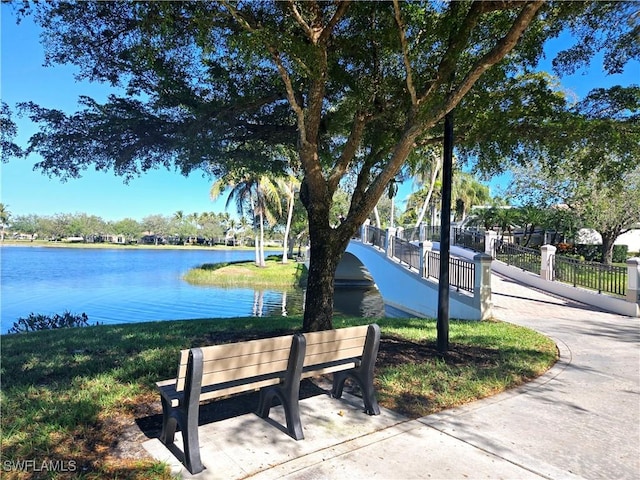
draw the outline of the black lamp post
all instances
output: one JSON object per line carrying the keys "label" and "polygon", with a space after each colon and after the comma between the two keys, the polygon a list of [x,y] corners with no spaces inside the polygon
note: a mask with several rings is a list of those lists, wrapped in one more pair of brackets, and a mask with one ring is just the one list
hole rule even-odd
{"label": "black lamp post", "polygon": [[438,298],[437,337],[437,351],[443,354],[447,352],[449,348],[449,269],[451,213],[452,172],[453,154],[453,112],[449,112],[445,117],[444,132],[443,172],[442,193],[441,216],[440,259],[440,268]]}

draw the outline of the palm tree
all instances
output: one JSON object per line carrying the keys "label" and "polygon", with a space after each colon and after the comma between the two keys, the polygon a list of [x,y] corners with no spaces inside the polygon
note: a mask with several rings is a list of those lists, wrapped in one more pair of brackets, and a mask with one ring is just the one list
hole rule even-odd
{"label": "palm tree", "polygon": [[236,245],[236,240],[237,222],[235,218],[230,218],[226,221],[226,225],[225,246],[227,241],[227,240],[230,236],[230,231],[234,248]]}
{"label": "palm tree", "polygon": [[489,188],[485,185],[481,184],[472,174],[465,172],[457,171],[453,177],[452,194],[456,199],[456,216],[459,221],[463,221],[466,217],[467,212],[475,205],[481,205],[489,203],[491,199]]}
{"label": "palm tree", "polygon": [[417,217],[415,226],[419,227],[423,220],[433,196],[442,168],[442,152],[440,147],[431,146],[422,150],[417,157],[417,161],[409,165],[409,174],[414,177],[414,181],[419,188],[426,191],[420,212]]}
{"label": "palm tree", "polygon": [[1,228],[0,237],[0,241],[4,241],[5,233],[5,227],[9,220],[11,216],[11,214],[8,209],[8,205],[6,205],[2,203],[0,203],[0,220]]}
{"label": "palm tree", "polygon": [[284,233],[283,246],[283,252],[282,263],[287,263],[288,246],[288,242],[293,215],[293,211],[295,200],[295,194],[299,190],[301,183],[293,174],[290,174],[287,179],[278,179],[278,185],[283,193],[286,195],[287,203],[287,219]]}
{"label": "palm tree", "polygon": [[240,237],[240,246],[244,246],[245,242],[245,236],[244,232],[248,231],[249,226],[249,222],[244,216],[239,218],[237,231],[243,234]]}
{"label": "palm tree", "polygon": [[187,216],[187,220],[191,222],[196,229],[199,227],[199,215],[197,212],[193,212]]}
{"label": "palm tree", "polygon": [[247,213],[251,215],[254,223],[254,229],[259,229],[259,237],[257,231],[255,236],[256,256],[256,266],[265,266],[264,253],[264,222],[274,223],[275,219],[270,208],[275,206],[281,214],[280,199],[276,188],[272,181],[265,174],[241,173],[235,172],[221,178],[212,185],[210,195],[213,200],[217,199],[227,188],[231,188],[224,208],[228,208],[231,202],[235,201],[238,214],[242,217]]}

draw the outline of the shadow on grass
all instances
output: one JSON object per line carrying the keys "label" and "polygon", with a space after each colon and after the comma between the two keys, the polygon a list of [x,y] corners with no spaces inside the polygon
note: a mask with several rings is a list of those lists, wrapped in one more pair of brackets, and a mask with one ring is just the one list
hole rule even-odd
{"label": "shadow on grass", "polygon": [[[250,392],[201,404],[199,411],[199,426],[201,426],[234,418],[253,413],[257,410],[259,399],[259,392]],[[135,420],[137,425],[147,438],[159,438],[162,426],[162,414],[156,414],[137,418]],[[300,400],[324,394],[328,394],[328,392],[318,386],[310,379],[306,379],[301,382],[300,389]],[[274,398],[273,406],[279,405],[277,398]],[[256,421],[260,418],[256,416]]]}
{"label": "shadow on grass", "polygon": [[[140,437],[156,438],[161,430],[160,400],[154,385],[156,381],[175,377],[180,349],[289,334],[300,329],[303,320],[298,317],[256,318],[192,320],[88,327],[2,336],[2,401],[4,411],[12,414],[1,416],[3,457],[9,459],[33,458],[74,459],[88,473],[85,478],[97,478],[109,468],[118,468],[119,458],[107,465],[103,459],[112,454],[122,439],[123,425],[141,429]],[[499,325],[464,325],[451,322],[452,335],[461,328],[466,340],[452,341],[451,351],[442,358],[435,349],[435,321],[420,319],[376,319],[384,331],[377,363],[377,377],[391,367],[425,365],[420,378],[435,365],[475,367],[477,378],[495,375],[494,365],[503,364],[510,378],[530,375],[526,368],[535,356],[547,356],[546,352],[530,350],[537,341],[523,343],[528,347],[518,347],[520,338]],[[247,394],[201,406],[200,424],[206,424],[251,413],[257,408],[257,394]],[[429,393],[411,391],[412,385],[405,381],[398,393],[387,393],[380,388],[382,406],[394,409],[393,396],[399,400],[395,406],[413,416],[422,416],[421,405],[434,406]],[[156,464],[132,462],[118,472],[124,478],[163,478],[164,473],[155,474]],[[359,318],[335,318],[334,328],[363,324],[370,320]],[[301,387],[302,395],[313,396],[327,392],[310,382]],[[443,369],[443,375],[458,382],[458,370]],[[438,381],[440,390],[455,390],[459,386]],[[402,337],[409,330],[413,340]],[[517,357],[525,358],[521,365]]]}

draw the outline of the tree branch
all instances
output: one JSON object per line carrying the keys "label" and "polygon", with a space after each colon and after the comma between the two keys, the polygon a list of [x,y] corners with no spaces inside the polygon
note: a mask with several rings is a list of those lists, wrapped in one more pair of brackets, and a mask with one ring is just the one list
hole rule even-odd
{"label": "tree branch", "polygon": [[395,20],[398,27],[403,56],[403,60],[405,67],[407,88],[410,94],[412,104],[415,108],[419,103],[413,79],[412,70],[408,52],[408,46],[404,28],[404,24],[402,19],[398,0],[393,0]]}
{"label": "tree branch", "polygon": [[[447,49],[441,60],[437,70],[436,79],[430,83],[429,87],[421,98],[421,102],[440,87],[445,82],[449,82],[456,66],[456,60],[467,43],[471,32],[476,25],[482,13],[483,1],[477,1],[472,4],[462,24],[455,32],[451,29],[449,36]],[[453,20],[462,4],[459,2],[453,2],[449,4],[450,12],[450,16]]]}
{"label": "tree branch", "polygon": [[235,20],[246,30],[253,33],[253,32],[257,31],[257,27],[255,25],[251,25],[247,19],[236,9],[226,0],[221,0],[221,2],[227,9]]}
{"label": "tree branch", "polygon": [[315,44],[316,42],[316,36],[310,26],[306,22],[298,10],[293,0],[288,0],[287,4],[293,16],[293,17],[302,28],[306,34],[309,39]]}
{"label": "tree branch", "polygon": [[[295,20],[302,28],[313,45],[317,45],[327,41],[337,23],[347,10],[351,0],[340,2],[338,4],[338,8],[326,26],[319,28],[310,26],[304,19],[297,8],[293,0],[288,0],[287,3],[290,10]],[[316,12],[317,16],[319,16],[319,9],[317,3],[314,3],[313,7]]]}
{"label": "tree branch", "polygon": [[468,92],[482,75],[490,68],[504,58],[517,44],[520,38],[530,23],[535,17],[538,11],[546,1],[544,0],[536,0],[527,3],[523,6],[518,16],[505,36],[497,42],[495,46],[486,54],[479,59],[467,74],[462,81],[450,94],[444,106],[436,116],[436,118],[442,118],[455,107]]}
{"label": "tree branch", "polygon": [[320,35],[319,39],[320,43],[325,43],[328,39],[329,35],[333,32],[334,27],[346,12],[349,6],[350,6],[351,0],[340,1],[336,11],[331,19],[328,23],[323,29]]}
{"label": "tree branch", "polygon": [[287,97],[292,108],[297,117],[297,121],[301,142],[306,144],[307,140],[306,137],[304,107],[298,103],[293,85],[290,77],[286,69],[282,63],[279,53],[274,46],[268,46],[269,53],[270,52],[285,86]]}
{"label": "tree branch", "polygon": [[331,192],[334,192],[337,188],[340,181],[344,175],[349,165],[354,158],[363,135],[367,119],[365,115],[360,112],[356,112],[351,130],[350,135],[345,145],[341,155],[331,175],[328,180],[328,187]]}

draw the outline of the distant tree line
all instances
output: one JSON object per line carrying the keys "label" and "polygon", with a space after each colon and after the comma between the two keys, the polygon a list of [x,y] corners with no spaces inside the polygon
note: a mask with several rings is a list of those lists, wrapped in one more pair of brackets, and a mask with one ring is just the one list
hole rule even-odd
{"label": "distant tree line", "polygon": [[[233,245],[242,245],[246,237],[251,237],[251,225],[245,218],[235,219],[228,213],[219,213],[209,212],[185,214],[182,210],[170,215],[155,214],[146,216],[140,220],[129,218],[113,221],[105,220],[98,216],[85,213],[60,213],[52,215],[42,215],[32,214],[11,216],[6,228],[5,237],[12,238],[35,239],[58,241],[69,239],[86,242],[181,244],[191,243],[214,244],[227,243]],[[267,238],[273,240],[278,238],[278,228],[267,229]]]}

